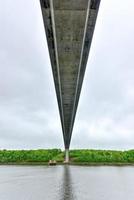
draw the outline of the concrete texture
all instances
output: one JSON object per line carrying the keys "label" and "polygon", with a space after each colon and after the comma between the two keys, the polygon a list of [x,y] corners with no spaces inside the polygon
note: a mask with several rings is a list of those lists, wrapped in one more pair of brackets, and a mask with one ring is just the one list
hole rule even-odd
{"label": "concrete texture", "polygon": [[69,149],[72,133],[76,112],[83,80],[88,57],[96,21],[100,0],[40,0],[43,17],[46,33],[48,44],[51,62],[56,91],[59,108],[62,127],[65,147],[67,149]]}

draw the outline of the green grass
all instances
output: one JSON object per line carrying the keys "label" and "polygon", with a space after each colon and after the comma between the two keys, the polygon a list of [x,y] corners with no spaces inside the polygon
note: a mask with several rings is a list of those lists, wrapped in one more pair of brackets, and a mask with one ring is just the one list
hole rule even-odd
{"label": "green grass", "polygon": [[1,150],[0,153],[0,163],[18,163],[42,163],[40,162],[46,163],[50,160],[57,156],[61,153],[61,150],[59,149],[40,149],[38,150]]}
{"label": "green grass", "polygon": [[[123,151],[105,150],[96,150],[82,149],[80,150],[70,150],[70,164],[74,164],[93,165],[117,165],[134,164],[134,150]],[[47,164],[49,160],[55,160],[59,163],[63,163],[64,159],[64,152],[59,149],[40,149],[38,150],[0,150],[0,164],[36,164],[38,165]]]}
{"label": "green grass", "polygon": [[82,149],[84,150],[71,150],[70,153],[70,157],[72,161],[72,162],[77,163],[118,163],[116,164],[121,163],[123,164],[128,163],[134,163],[134,150],[124,151],[105,150],[88,150]]}

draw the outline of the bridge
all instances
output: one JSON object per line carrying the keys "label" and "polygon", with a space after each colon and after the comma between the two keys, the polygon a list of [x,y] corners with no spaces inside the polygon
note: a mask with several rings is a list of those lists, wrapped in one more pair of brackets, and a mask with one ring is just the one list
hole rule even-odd
{"label": "bridge", "polygon": [[72,133],[77,109],[81,90],[85,71],[89,52],[93,36],[96,20],[100,3],[100,0],[40,0],[41,7],[42,13],[47,39],[54,80],[59,110],[62,127],[64,142],[66,153],[66,162],[70,161],[69,160],[69,150]]}

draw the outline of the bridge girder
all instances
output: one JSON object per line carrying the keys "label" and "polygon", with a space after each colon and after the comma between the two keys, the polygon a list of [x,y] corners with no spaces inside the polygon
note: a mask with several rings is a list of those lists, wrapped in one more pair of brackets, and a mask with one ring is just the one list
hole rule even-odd
{"label": "bridge girder", "polygon": [[61,121],[63,133],[65,148],[69,149],[72,133],[75,118],[79,100],[82,84],[86,67],[89,52],[93,35],[100,2],[100,0],[40,0],[43,20],[45,27],[48,45],[53,74],[58,103]]}

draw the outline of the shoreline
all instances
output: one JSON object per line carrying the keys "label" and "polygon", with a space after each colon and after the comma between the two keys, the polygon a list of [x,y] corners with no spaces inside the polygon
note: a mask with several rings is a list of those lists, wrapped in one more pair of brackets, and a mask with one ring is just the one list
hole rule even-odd
{"label": "shoreline", "polygon": [[[67,166],[65,165],[70,166],[92,166],[90,167],[95,166],[99,166],[97,167],[101,166],[99,167],[104,166],[134,166],[134,163],[99,163],[95,162],[97,163],[93,162],[89,163],[84,162],[82,163],[78,162],[80,163],[71,162],[67,164],[61,162],[57,162],[55,166],[64,166],[62,165]],[[6,163],[0,163],[0,166],[8,165],[9,166],[50,166],[48,162],[8,162]]]}
{"label": "shoreline", "polygon": [[[133,166],[134,164],[134,150],[121,151],[109,150],[102,150],[82,149],[78,149],[74,150],[70,150],[69,154],[70,156],[70,161],[67,165],[84,166]],[[57,166],[58,165],[66,165],[66,163],[64,163],[65,156],[65,152],[60,149],[40,149],[36,150],[0,150],[0,165],[26,165],[35,166],[42,165],[46,166],[50,164],[50,161],[55,161]]]}

